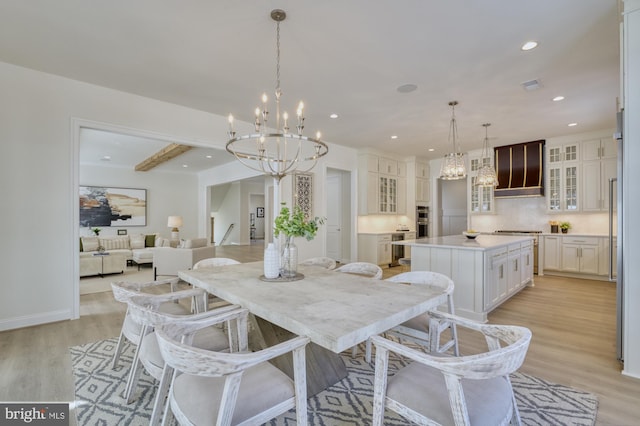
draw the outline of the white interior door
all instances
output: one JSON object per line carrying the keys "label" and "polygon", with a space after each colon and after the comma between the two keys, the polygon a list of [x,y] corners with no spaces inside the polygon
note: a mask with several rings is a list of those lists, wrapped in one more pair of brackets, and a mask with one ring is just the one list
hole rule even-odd
{"label": "white interior door", "polygon": [[342,260],[342,238],[343,234],[342,217],[342,185],[342,174],[336,173],[327,175],[327,219],[326,223],[327,229],[327,256],[333,259]]}

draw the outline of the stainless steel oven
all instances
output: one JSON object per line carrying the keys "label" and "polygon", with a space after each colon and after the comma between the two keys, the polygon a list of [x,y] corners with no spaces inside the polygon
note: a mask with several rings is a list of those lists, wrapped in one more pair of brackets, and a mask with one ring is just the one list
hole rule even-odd
{"label": "stainless steel oven", "polygon": [[429,235],[429,229],[428,231],[429,223],[429,206],[416,206],[416,238],[427,238]]}

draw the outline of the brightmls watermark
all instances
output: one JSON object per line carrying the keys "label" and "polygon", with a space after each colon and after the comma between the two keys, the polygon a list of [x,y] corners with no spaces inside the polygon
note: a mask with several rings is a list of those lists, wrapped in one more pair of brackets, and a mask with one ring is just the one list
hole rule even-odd
{"label": "brightmls watermark", "polygon": [[69,403],[29,403],[0,403],[0,426],[26,425],[49,426],[69,426]]}

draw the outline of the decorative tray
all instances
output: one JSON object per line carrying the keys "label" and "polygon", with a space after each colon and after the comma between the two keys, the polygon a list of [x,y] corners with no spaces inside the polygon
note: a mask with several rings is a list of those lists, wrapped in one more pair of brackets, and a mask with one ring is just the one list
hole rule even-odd
{"label": "decorative tray", "polygon": [[263,275],[260,276],[259,279],[266,282],[283,282],[296,281],[304,279],[304,275],[300,273],[295,273],[297,274],[293,277],[282,277],[280,276],[276,278],[271,279],[267,278]]}

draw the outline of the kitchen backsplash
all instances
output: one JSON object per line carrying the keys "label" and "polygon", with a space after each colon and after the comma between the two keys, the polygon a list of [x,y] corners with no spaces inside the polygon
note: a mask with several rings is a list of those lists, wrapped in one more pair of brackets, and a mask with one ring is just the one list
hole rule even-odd
{"label": "kitchen backsplash", "polygon": [[415,225],[414,220],[406,216],[386,215],[367,215],[358,217],[358,232],[361,233],[388,232],[395,231],[399,225],[406,225],[411,231],[415,230]]}
{"label": "kitchen backsplash", "polygon": [[565,213],[549,214],[546,210],[545,197],[525,197],[523,198],[504,198],[495,200],[496,214],[478,215],[470,215],[471,228],[483,232],[492,232],[499,229],[532,230],[540,230],[546,233],[550,232],[549,221],[567,221],[571,223],[570,233],[587,234],[599,234],[604,235],[608,234],[608,213]]}

